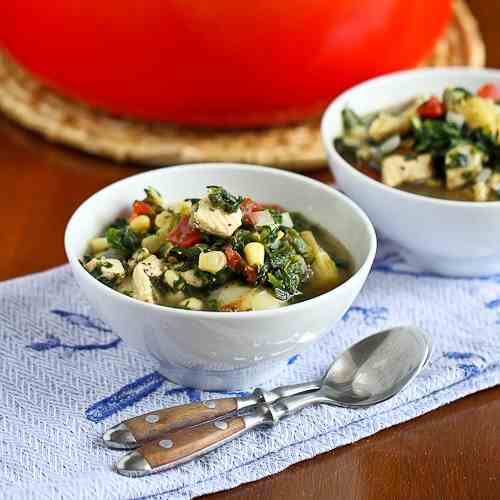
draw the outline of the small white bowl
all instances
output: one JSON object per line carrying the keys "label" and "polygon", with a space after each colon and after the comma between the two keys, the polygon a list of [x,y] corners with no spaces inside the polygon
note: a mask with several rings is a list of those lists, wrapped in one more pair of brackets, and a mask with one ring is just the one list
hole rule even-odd
{"label": "small white bowl", "polygon": [[380,233],[402,246],[410,262],[423,269],[444,275],[457,276],[481,276],[500,273],[500,202],[467,202],[443,200],[417,195],[386,186],[362,173],[345,161],[334,147],[334,139],[342,134],[341,112],[347,106],[360,114],[380,110],[406,101],[418,95],[433,94],[440,96],[447,86],[461,86],[474,92],[482,84],[491,82],[500,85],[500,70],[454,67],[405,71],[391,74],[373,79],[356,86],[340,95],[332,102],[324,113],[321,126],[322,140],[327,153],[328,161],[340,189],[364,209]]}
{"label": "small white bowl", "polygon": [[[76,210],[68,224],[65,235],[65,248],[74,276],[89,300],[112,328],[132,346],[150,354],[158,360],[160,371],[173,381],[186,386],[214,390],[239,389],[259,384],[287,365],[288,358],[319,339],[349,308],[365,281],[375,256],[376,240],[374,229],[365,214],[348,198],[324,184],[299,175],[268,168],[230,164],[204,164],[168,168],[151,171],[116,182],[93,195]],[[203,196],[209,184],[223,185],[232,192],[248,195],[258,200],[281,204],[291,210],[299,210],[337,236],[349,250],[355,261],[355,274],[346,282],[334,290],[313,299],[279,309],[254,312],[221,312],[189,311],[144,303],[114,291],[93,278],[79,263],[90,239],[101,232],[121,211],[129,209],[133,200],[142,197],[144,187],[155,186],[170,201]]]}

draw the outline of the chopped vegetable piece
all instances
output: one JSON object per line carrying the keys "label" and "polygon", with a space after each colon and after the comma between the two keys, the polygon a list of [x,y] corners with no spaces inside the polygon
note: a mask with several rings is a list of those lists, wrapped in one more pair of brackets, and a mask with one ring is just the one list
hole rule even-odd
{"label": "chopped vegetable piece", "polygon": [[203,240],[201,232],[191,226],[189,221],[189,217],[183,215],[175,228],[168,234],[168,238],[173,244],[182,248],[188,248],[196,244],[201,242]]}
{"label": "chopped vegetable piece", "polygon": [[248,225],[255,225],[256,221],[255,216],[255,212],[259,212],[263,207],[261,204],[257,203],[250,198],[245,198],[240,205],[243,215],[243,222]]}
{"label": "chopped vegetable piece", "polygon": [[130,221],[130,227],[134,232],[138,234],[142,234],[146,232],[150,228],[151,224],[151,222],[150,218],[146,215],[138,215]]}
{"label": "chopped vegetable piece", "polygon": [[345,108],[342,112],[342,119],[344,128],[347,132],[359,126],[363,126],[364,124],[362,119],[350,108]]}
{"label": "chopped vegetable piece", "polygon": [[133,212],[132,217],[136,217],[140,215],[149,215],[153,214],[153,210],[151,206],[147,203],[142,201],[135,200],[132,208]]}
{"label": "chopped vegetable piece", "polygon": [[243,269],[243,274],[247,283],[255,283],[257,280],[257,270],[254,266],[246,264]]}
{"label": "chopped vegetable piece", "polygon": [[441,101],[437,97],[433,96],[417,108],[417,114],[422,118],[438,118],[443,116],[445,112],[445,107]]}
{"label": "chopped vegetable piece", "polygon": [[260,266],[264,265],[265,249],[264,245],[258,242],[251,242],[246,245],[244,249],[244,253],[246,260],[250,266]]}
{"label": "chopped vegetable piece", "polygon": [[257,211],[252,213],[252,218],[256,227],[271,226],[275,224],[275,220],[269,211],[265,210],[263,211]]}
{"label": "chopped vegetable piece", "polygon": [[98,238],[94,238],[94,239],[90,241],[89,246],[91,253],[94,254],[102,252],[106,250],[110,247],[110,245],[106,237],[100,237]]}
{"label": "chopped vegetable piece", "polygon": [[241,255],[230,246],[226,246],[224,250],[227,260],[228,265],[233,271],[237,271],[240,267],[243,259],[242,259]]}
{"label": "chopped vegetable piece", "polygon": [[206,253],[202,253],[199,255],[198,266],[200,270],[208,272],[214,274],[218,272],[224,268],[227,264],[227,260],[226,256],[223,252],[219,251],[211,251]]}
{"label": "chopped vegetable piece", "polygon": [[179,306],[187,309],[194,310],[198,311],[203,309],[203,302],[199,299],[195,297],[189,297],[179,302]]}
{"label": "chopped vegetable piece", "polygon": [[140,241],[138,237],[131,229],[126,222],[121,220],[116,220],[114,225],[110,226],[106,232],[105,236],[111,247],[120,252],[127,258],[133,254],[140,246]]}
{"label": "chopped vegetable piece", "polygon": [[490,83],[489,84],[485,84],[478,89],[476,94],[481,97],[495,100],[500,100],[500,87],[494,84]]}
{"label": "chopped vegetable piece", "polygon": [[152,187],[149,187],[145,189],[146,196],[146,200],[145,201],[152,206],[153,206],[159,209],[163,209],[164,205],[165,204],[162,196],[157,190]]}
{"label": "chopped vegetable piece", "polygon": [[208,186],[209,193],[208,198],[214,207],[219,208],[227,213],[233,213],[237,211],[243,199],[241,196],[235,196],[231,194],[223,188],[219,186]]}

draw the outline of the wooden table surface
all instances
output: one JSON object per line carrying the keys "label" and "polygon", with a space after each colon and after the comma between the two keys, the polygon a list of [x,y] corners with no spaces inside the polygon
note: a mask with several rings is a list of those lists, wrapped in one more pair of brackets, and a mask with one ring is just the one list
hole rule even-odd
{"label": "wooden table surface", "polygon": [[[233,500],[247,498],[256,500],[305,499],[371,499],[375,498],[438,499],[500,499],[500,386],[466,398],[407,423],[389,429],[356,443],[293,466],[279,474],[235,489],[209,496],[211,500]],[[83,200],[97,190],[116,180],[138,172],[138,167],[117,165],[47,143],[0,117],[0,182],[3,194],[0,198],[0,212],[4,227],[0,235],[0,281],[44,269],[64,263],[63,232],[69,216]],[[470,1],[473,10],[479,20],[487,45],[489,66],[500,67],[500,2],[491,0]]]}

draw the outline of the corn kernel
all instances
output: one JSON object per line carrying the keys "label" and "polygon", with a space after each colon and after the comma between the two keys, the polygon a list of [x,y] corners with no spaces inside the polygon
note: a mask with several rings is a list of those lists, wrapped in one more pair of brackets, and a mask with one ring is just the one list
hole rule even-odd
{"label": "corn kernel", "polygon": [[106,250],[110,247],[109,243],[106,237],[99,237],[101,238],[96,238],[91,240],[89,244],[90,250],[92,254],[94,254],[105,251]]}
{"label": "corn kernel", "polygon": [[210,251],[210,252],[199,254],[198,266],[200,270],[208,272],[215,274],[221,270],[226,266],[227,262],[226,256],[223,252],[219,251]]}
{"label": "corn kernel", "polygon": [[244,248],[244,254],[247,261],[249,265],[253,265],[260,266],[264,264],[265,250],[264,245],[258,242],[252,242],[247,244]]}
{"label": "corn kernel", "polygon": [[143,247],[150,251],[149,252],[153,253],[157,252],[160,248],[163,242],[162,241],[157,235],[151,235],[146,237],[142,240],[141,245]]}
{"label": "corn kernel", "polygon": [[164,281],[172,288],[174,288],[175,284],[180,278],[179,274],[176,271],[172,270],[166,270],[164,274]]}
{"label": "corn kernel", "polygon": [[202,310],[203,308],[203,303],[200,299],[193,297],[189,297],[179,302],[179,306],[192,310]]}
{"label": "corn kernel", "polygon": [[140,234],[146,232],[149,228],[151,224],[150,218],[146,215],[140,215],[136,217],[130,222],[130,228],[136,233]]}

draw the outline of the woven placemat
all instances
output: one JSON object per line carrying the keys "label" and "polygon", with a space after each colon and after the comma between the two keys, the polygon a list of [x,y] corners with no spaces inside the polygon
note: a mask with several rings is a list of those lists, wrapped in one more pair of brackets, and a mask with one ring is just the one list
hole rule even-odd
{"label": "woven placemat", "polygon": [[[305,171],[325,166],[325,159],[320,140],[318,119],[303,124],[255,130],[203,130],[118,118],[57,94],[25,71],[4,53],[0,50],[0,110],[16,122],[41,134],[49,140],[71,146],[87,152],[122,162],[128,161],[146,165],[159,165],[208,161],[229,161],[272,165],[277,167]],[[455,0],[453,19],[446,33],[437,44],[432,55],[422,66],[468,65],[478,67],[485,64],[485,49],[476,21],[463,0]]]}

